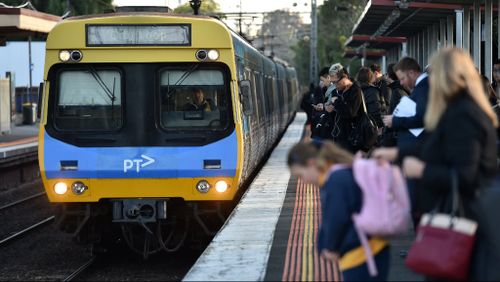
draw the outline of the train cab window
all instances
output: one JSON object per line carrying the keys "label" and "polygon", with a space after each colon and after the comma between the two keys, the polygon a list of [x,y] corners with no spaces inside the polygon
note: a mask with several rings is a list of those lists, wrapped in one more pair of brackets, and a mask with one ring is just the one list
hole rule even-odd
{"label": "train cab window", "polygon": [[213,130],[222,130],[226,128],[228,123],[228,99],[227,86],[225,82],[223,72],[217,69],[195,69],[187,67],[186,69],[177,68],[173,69],[165,69],[160,73],[161,89],[161,126],[166,129],[198,130],[202,129]]}
{"label": "train cab window", "polygon": [[98,70],[89,67],[88,69],[69,70],[61,71],[58,75],[58,90],[57,107],[55,113],[55,125],[59,130],[74,131],[106,131],[119,129],[122,125],[122,111],[121,74],[116,70]]}

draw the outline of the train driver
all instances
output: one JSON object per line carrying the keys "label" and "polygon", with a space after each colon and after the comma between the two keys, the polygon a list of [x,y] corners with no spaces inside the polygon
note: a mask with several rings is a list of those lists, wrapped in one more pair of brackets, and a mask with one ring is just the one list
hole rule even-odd
{"label": "train driver", "polygon": [[216,106],[212,99],[206,98],[204,93],[202,89],[200,88],[194,88],[192,93],[192,97],[191,102],[187,103],[184,107],[184,111],[203,111],[208,112],[216,110]]}

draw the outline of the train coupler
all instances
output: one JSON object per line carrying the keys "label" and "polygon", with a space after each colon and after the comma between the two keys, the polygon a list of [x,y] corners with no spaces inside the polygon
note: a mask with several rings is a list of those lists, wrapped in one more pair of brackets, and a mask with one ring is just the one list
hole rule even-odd
{"label": "train coupler", "polygon": [[113,207],[113,222],[121,222],[119,223],[131,222],[144,223],[155,222],[158,220],[162,220],[167,218],[167,203],[168,199],[115,199],[111,200]]}

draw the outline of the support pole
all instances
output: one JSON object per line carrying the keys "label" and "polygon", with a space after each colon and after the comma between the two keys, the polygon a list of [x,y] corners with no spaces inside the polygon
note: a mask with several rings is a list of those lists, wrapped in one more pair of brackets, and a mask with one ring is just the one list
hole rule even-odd
{"label": "support pole", "polygon": [[471,13],[470,11],[471,7],[469,6],[464,6],[463,15],[463,47],[464,49],[469,51],[469,53],[471,49],[470,42],[470,34],[471,36],[470,29],[470,25]]}
{"label": "support pole", "polygon": [[472,39],[473,49],[473,56],[474,62],[476,66],[479,70],[481,73],[481,6],[481,2],[480,0],[476,0],[473,4],[473,35]]}
{"label": "support pole", "polygon": [[493,46],[492,42],[493,38],[492,34],[493,28],[493,0],[485,0],[485,28],[484,32],[485,44],[485,70],[484,75],[490,79],[492,79],[493,57]]}
{"label": "support pole", "polygon": [[408,49],[407,56],[412,57],[414,57],[413,52],[413,37],[408,37],[408,41],[407,45]]}
{"label": "support pole", "polygon": [[459,48],[463,48],[463,15],[464,11],[462,10],[456,10],[455,13],[455,29],[456,35],[455,46]]}
{"label": "support pole", "polygon": [[429,64],[431,59],[432,55],[434,52],[432,44],[432,38],[433,28],[434,27],[430,26],[426,28],[427,42],[427,64]]}
{"label": "support pole", "polygon": [[498,0],[497,5],[497,13],[498,18],[497,23],[497,38],[498,42],[497,43],[498,48],[497,49],[497,59],[500,59],[500,0]]}
{"label": "support pole", "polygon": [[382,57],[382,61],[381,65],[382,73],[386,73],[387,71],[387,60],[385,55],[383,56]]}
{"label": "support pole", "polygon": [[32,81],[32,73],[33,69],[32,58],[32,39],[30,34],[28,37],[29,61],[29,88],[27,93],[28,97],[27,96],[26,102],[31,104],[31,99]]}
{"label": "support pole", "polygon": [[401,58],[408,56],[407,46],[408,44],[407,42],[403,42],[401,48]]}
{"label": "support pole", "polygon": [[453,16],[448,16],[447,19],[447,45],[449,46],[453,46],[455,42],[454,41],[454,21]]}
{"label": "support pole", "polygon": [[446,21],[444,20],[440,20],[439,27],[440,25],[439,40],[439,49],[443,48],[447,46],[446,33]]}
{"label": "support pole", "polygon": [[310,53],[310,81],[311,83],[315,83],[318,77],[318,70],[317,49],[317,37],[318,33],[317,28],[317,15],[316,0],[311,0],[311,20]]}
{"label": "support pole", "polygon": [[439,50],[439,24],[434,24],[433,26],[432,43],[433,48],[432,46],[434,52],[438,50]]}
{"label": "support pole", "polygon": [[421,36],[422,35],[418,34],[416,36],[416,59],[419,63],[420,65],[421,63]]}

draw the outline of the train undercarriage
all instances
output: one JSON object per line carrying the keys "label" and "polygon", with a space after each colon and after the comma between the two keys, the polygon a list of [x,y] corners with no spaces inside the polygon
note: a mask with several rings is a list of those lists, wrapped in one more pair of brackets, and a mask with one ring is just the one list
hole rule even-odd
{"label": "train undercarriage", "polygon": [[97,203],[67,203],[61,204],[57,222],[60,229],[71,234],[76,242],[83,244],[91,244],[93,254],[106,252],[119,242],[123,242],[134,252],[146,259],[151,255],[161,252],[174,253],[184,246],[199,249],[204,247],[222,226],[232,209],[233,201],[201,202],[189,202],[176,198],[144,198],[142,199],[112,199],[102,200]]}

